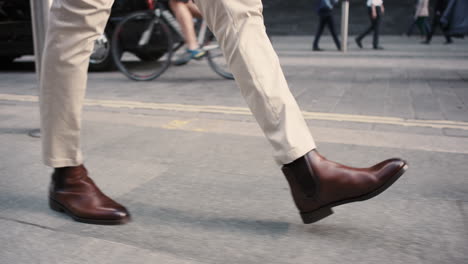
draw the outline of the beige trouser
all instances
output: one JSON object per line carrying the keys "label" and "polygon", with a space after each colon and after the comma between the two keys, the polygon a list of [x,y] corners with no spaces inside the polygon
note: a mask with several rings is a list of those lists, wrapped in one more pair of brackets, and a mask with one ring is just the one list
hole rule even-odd
{"label": "beige trouser", "polygon": [[[279,165],[289,163],[315,148],[315,144],[297,104],[288,87],[275,52],[266,34],[263,21],[261,0],[195,0],[218,40],[237,83],[254,116],[274,149],[274,156]],[[113,0],[54,0],[51,11],[43,60],[41,82],[41,122],[44,163],[52,167],[75,166],[83,163],[80,145],[81,115],[86,86],[88,63],[94,40],[103,32]]]}

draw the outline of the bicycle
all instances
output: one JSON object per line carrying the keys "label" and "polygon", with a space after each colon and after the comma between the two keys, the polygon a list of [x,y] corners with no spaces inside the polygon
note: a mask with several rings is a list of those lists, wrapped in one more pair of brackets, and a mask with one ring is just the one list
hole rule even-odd
{"label": "bicycle", "polygon": [[[148,0],[150,10],[132,13],[124,18],[117,25],[112,38],[112,55],[116,65],[119,70],[130,79],[138,81],[146,81],[153,80],[160,76],[168,69],[172,62],[172,57],[175,52],[185,45],[182,31],[179,24],[167,5],[156,0]],[[211,68],[219,75],[227,79],[234,79],[233,75],[229,71],[226,62],[213,34],[209,30],[205,21],[202,20],[198,31],[197,38],[199,46],[206,51],[206,57]]]}

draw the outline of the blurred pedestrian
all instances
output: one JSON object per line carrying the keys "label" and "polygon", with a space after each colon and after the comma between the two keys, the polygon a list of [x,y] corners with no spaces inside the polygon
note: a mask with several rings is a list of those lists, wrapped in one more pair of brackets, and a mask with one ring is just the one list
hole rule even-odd
{"label": "blurred pedestrian", "polygon": [[[406,32],[406,34],[409,38],[412,34],[414,29],[417,25],[416,13],[419,5],[419,1],[420,0],[416,1],[414,8],[413,13],[411,17],[411,22]],[[420,33],[421,36],[426,35],[421,29],[421,28],[418,27],[418,29]]]}
{"label": "blurred pedestrian", "polygon": [[446,30],[446,34],[452,36],[450,37],[464,38],[464,36],[468,34],[468,1],[464,0],[465,1],[459,0],[449,0],[447,7],[444,12],[441,18],[441,22],[443,26]]}
{"label": "blurred pedestrian", "polygon": [[[316,145],[297,103],[290,91],[277,56],[266,33],[263,18],[261,0],[196,0],[196,3],[220,45],[241,92],[263,132],[273,147],[275,159],[282,169],[290,186],[292,195],[304,223],[316,222],[333,214],[332,208],[343,204],[370,199],[381,193],[393,184],[407,169],[407,163],[400,159],[388,159],[368,168],[353,168],[333,162],[323,157],[316,149]],[[94,41],[104,30],[113,1],[109,0],[55,0],[51,8],[42,69],[40,98],[43,159],[45,164],[54,168],[49,191],[49,205],[53,209],[67,214],[77,221],[96,224],[123,224],[131,219],[126,208],[102,193],[90,177],[84,165],[80,147],[81,115],[85,95],[88,64]],[[125,171],[132,176],[132,169]]]}
{"label": "blurred pedestrian", "polygon": [[384,13],[384,9],[383,0],[367,0],[368,12],[371,24],[370,24],[369,28],[356,38],[355,40],[357,44],[360,48],[363,48],[362,42],[363,38],[367,36],[369,33],[373,32],[373,49],[382,51],[383,47],[379,46],[379,35],[381,19]]}
{"label": "blurred pedestrian", "polygon": [[431,30],[427,36],[425,41],[422,42],[422,44],[430,44],[431,41],[437,27],[440,27],[444,36],[446,40],[445,44],[449,44],[453,43],[452,39],[451,38],[448,34],[447,32],[447,28],[445,27],[441,24],[441,19],[443,14],[447,7],[448,3],[449,0],[436,0],[434,9],[434,13],[432,23]]}
{"label": "blurred pedestrian", "polygon": [[415,22],[417,25],[421,33],[422,31],[425,37],[427,37],[431,30],[429,24],[428,20],[429,14],[429,0],[418,0],[417,6],[415,14]]}
{"label": "blurred pedestrian", "polygon": [[341,48],[341,44],[337,36],[335,29],[335,25],[332,13],[333,8],[338,2],[338,0],[318,0],[317,11],[320,20],[313,45],[313,51],[323,51],[319,47],[319,42],[325,26],[328,26],[330,32],[337,48],[339,51]]}

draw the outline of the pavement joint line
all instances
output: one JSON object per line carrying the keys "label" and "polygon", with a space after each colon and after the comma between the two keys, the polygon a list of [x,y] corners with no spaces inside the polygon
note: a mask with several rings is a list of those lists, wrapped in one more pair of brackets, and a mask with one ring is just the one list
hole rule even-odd
{"label": "pavement joint line", "polygon": [[21,224],[32,226],[39,228],[48,230],[58,232],[56,231],[60,231],[59,230],[49,227],[42,225],[29,222],[16,219],[0,216],[0,220],[1,220],[18,223]]}
{"label": "pavement joint line", "polygon": [[[312,112],[302,111],[303,115],[306,120],[323,120],[328,121],[351,122],[363,123],[384,124],[395,125],[409,127],[413,127],[448,128],[464,130],[468,130],[468,122],[447,120],[427,120],[407,119],[395,117],[360,115],[330,113]],[[139,109],[162,110],[188,112],[199,112],[238,115],[252,115],[249,109],[245,107],[217,106],[215,105],[193,105],[165,103],[157,103],[137,101],[111,100],[91,99],[85,99],[84,106],[95,106],[107,108],[120,108]],[[32,102],[37,103],[39,100],[39,96],[7,94],[0,94],[0,100],[22,102]]]}

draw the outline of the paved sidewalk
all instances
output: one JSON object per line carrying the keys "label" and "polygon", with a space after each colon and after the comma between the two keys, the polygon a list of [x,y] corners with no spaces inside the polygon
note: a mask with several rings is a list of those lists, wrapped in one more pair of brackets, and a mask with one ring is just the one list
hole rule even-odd
{"label": "paved sidewalk", "polygon": [[421,46],[416,38],[382,37],[384,51],[358,50],[353,44],[346,55],[332,50],[332,42],[325,37],[320,45],[330,51],[315,53],[309,51],[312,39],[303,37],[272,37],[289,82],[323,154],[335,160],[352,165],[368,165],[391,156],[401,156],[410,162],[410,170],[391,189],[369,201],[339,207],[331,217],[312,225],[303,225],[293,205],[285,179],[271,158],[271,148],[264,139],[233,82],[220,79],[208,67],[206,62],[195,62],[180,68],[173,67],[158,80],[151,82],[131,82],[117,72],[91,73],[84,117],[83,148],[91,175],[106,193],[128,206],[134,219],[126,226],[98,226],[75,223],[65,216],[48,209],[46,196],[50,170],[40,163],[40,140],[26,136],[30,130],[38,127],[37,88],[30,61],[19,62],[9,69],[0,70],[0,229],[0,263],[231,263],[235,264],[266,263],[406,263],[462,264],[468,262],[468,146],[468,40],[458,40],[453,46],[443,46],[437,37],[431,46]]}

